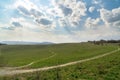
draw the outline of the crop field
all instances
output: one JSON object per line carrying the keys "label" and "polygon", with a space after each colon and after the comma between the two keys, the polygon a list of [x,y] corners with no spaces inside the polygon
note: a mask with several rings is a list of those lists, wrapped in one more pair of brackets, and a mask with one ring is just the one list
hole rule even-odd
{"label": "crop field", "polygon": [[[80,63],[73,65],[60,68],[58,68],[50,70],[45,71],[41,71],[30,73],[18,74],[18,75],[2,77],[1,76],[0,80],[120,80],[120,51],[119,51],[112,54],[102,57],[98,59],[93,60],[82,63]],[[53,57],[47,60],[47,59],[32,65],[31,67],[38,67],[42,66],[40,65],[41,63],[43,67],[44,66],[56,65],[55,64],[55,62],[57,62],[61,60],[60,58],[64,59],[60,62],[62,63],[58,63],[56,64],[61,64],[63,63],[72,61],[85,58],[88,58],[92,56],[99,55],[104,53],[109,52],[118,48],[119,47],[113,44],[101,45],[96,45],[88,43],[82,43],[78,44],[62,44],[54,45],[44,46],[43,50],[44,49],[49,49],[57,53],[56,54],[54,57]],[[26,51],[27,47],[26,46],[22,47],[16,46],[7,46],[7,48],[5,48],[6,49],[10,48],[14,50],[14,48],[19,48],[24,50],[25,49]],[[37,48],[34,52],[36,51],[36,50],[40,50],[40,46],[29,46],[29,48]],[[14,66],[12,60],[16,60],[16,58],[8,58],[11,64],[8,64]],[[50,56],[46,53],[42,58],[48,56]],[[15,55],[18,57],[17,59],[21,56]],[[62,52],[65,51],[64,54],[64,56]],[[51,60],[55,59],[54,62]],[[8,54],[8,52],[4,52],[7,54]],[[24,60],[25,60],[25,58],[21,58]],[[69,47],[70,48],[65,48],[65,47]],[[7,57],[9,56],[3,55]],[[32,54],[28,56],[30,56],[33,54],[31,53]],[[66,57],[67,59],[63,58]],[[36,59],[33,60],[37,60],[37,57]],[[5,46],[4,45],[3,50],[4,48]],[[44,53],[39,54],[40,55]],[[49,63],[49,64],[47,63],[48,61]],[[16,65],[18,65],[17,62]],[[45,64],[42,64],[43,62]],[[22,52],[21,49],[20,51]],[[75,49],[75,53],[74,51]],[[44,50],[43,52],[45,52]],[[10,54],[12,54],[11,52]],[[61,51],[62,50],[64,51]],[[41,51],[38,51],[39,52]],[[75,55],[72,55],[73,54]],[[69,58],[71,59],[68,59]],[[63,61],[65,62],[62,62]],[[26,63],[27,65],[27,62]]]}
{"label": "crop field", "polygon": [[1,51],[0,60],[0,64],[1,62],[0,66],[3,67],[15,67],[27,65],[31,63],[34,63],[26,67],[29,68],[37,68],[41,67],[50,66],[61,64],[67,63],[70,62],[84,59],[92,57],[98,55],[104,54],[104,53],[112,51],[118,48],[118,46],[111,44],[97,45],[90,43],[70,43],[66,44],[61,44],[45,45],[8,45],[0,46]]}

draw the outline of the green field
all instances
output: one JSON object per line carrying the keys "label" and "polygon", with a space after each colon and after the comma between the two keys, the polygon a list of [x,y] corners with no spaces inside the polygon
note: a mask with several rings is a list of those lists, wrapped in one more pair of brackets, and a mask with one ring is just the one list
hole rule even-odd
{"label": "green field", "polygon": [[[120,80],[120,51],[117,52],[112,54],[105,56],[101,58],[89,61],[83,63],[75,64],[77,65],[68,66],[61,68],[54,69],[46,71],[42,71],[30,73],[20,74],[12,76],[2,77],[1,76],[0,80]],[[86,43],[84,44],[64,44],[54,45],[48,46],[50,47],[46,46],[43,48],[46,49],[51,49],[51,46],[52,46],[53,51],[65,50],[66,52],[68,51],[70,52],[63,55],[63,56],[61,55],[63,51],[60,51],[53,59],[55,59],[54,61],[52,64],[52,59],[51,59],[43,61],[41,63],[50,61],[52,66],[53,65],[54,65],[55,60],[56,60],[57,63],[60,58],[61,58],[66,62],[77,60],[79,56],[79,59],[87,58],[93,56],[103,54],[105,52],[109,52],[116,49],[119,46],[113,45],[115,44],[111,44],[103,45],[105,46],[90,44]],[[36,66],[38,67],[39,65],[40,67],[40,61],[38,65],[36,64],[32,66],[36,67]],[[77,50],[72,57],[72,55],[74,50]],[[68,56],[68,58],[67,59],[63,58],[65,57]],[[51,65],[47,63],[43,65]],[[65,47],[70,47],[65,49],[64,49]],[[13,50],[13,46],[9,48],[12,48]],[[15,45],[14,48],[16,48]],[[33,47],[34,46],[30,47],[33,48]],[[9,60],[11,60],[10,57]],[[69,54],[70,56],[67,55]],[[77,56],[74,55],[76,54]],[[63,63],[62,61],[61,63]],[[59,62],[58,64],[60,64]],[[73,46],[70,46],[71,45]],[[38,46],[37,47],[38,49]],[[6,53],[7,55],[7,52]],[[58,55],[60,56],[57,56]],[[58,58],[55,58],[56,57]],[[71,59],[68,59],[69,58]],[[12,65],[12,62],[11,63]]]}
{"label": "green field", "polygon": [[118,48],[118,46],[111,44],[97,45],[90,43],[69,43],[67,44],[62,44],[46,45],[5,45],[0,47],[1,51],[1,56],[0,56],[1,58],[0,59],[1,67],[13,67],[26,65],[32,63],[30,62],[35,62],[35,63],[28,67],[26,68],[36,68],[46,66],[51,66],[65,63],[73,61],[75,61],[92,57],[98,55],[104,54],[104,53],[112,51]]}

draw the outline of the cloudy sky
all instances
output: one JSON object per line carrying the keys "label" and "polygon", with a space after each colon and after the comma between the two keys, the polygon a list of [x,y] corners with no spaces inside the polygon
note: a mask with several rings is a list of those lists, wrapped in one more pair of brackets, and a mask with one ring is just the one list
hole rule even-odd
{"label": "cloudy sky", "polygon": [[61,43],[66,42],[77,42],[90,40],[109,39],[120,39],[120,0],[0,0],[0,41],[34,41],[41,42],[45,41]]}

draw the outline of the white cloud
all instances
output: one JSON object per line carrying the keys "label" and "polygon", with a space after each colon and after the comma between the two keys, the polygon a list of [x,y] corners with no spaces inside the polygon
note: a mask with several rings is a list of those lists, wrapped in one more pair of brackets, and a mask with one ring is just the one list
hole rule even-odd
{"label": "white cloud", "polygon": [[95,6],[94,8],[93,6],[89,8],[89,12],[91,12],[91,13],[95,10]]}
{"label": "white cloud", "polygon": [[41,10],[44,10],[42,6],[39,7],[37,6],[29,0],[19,0],[15,2],[14,5],[15,9],[16,9],[22,14],[29,17],[38,18],[42,16],[45,16],[45,13]]}
{"label": "white cloud", "polygon": [[[101,0],[93,0],[93,5],[99,5],[99,8],[96,7],[92,6],[88,8],[88,11],[92,13],[95,9],[97,10],[99,9],[100,15],[100,17],[96,18],[87,17],[86,14],[87,16],[86,10],[87,12],[87,4],[81,0],[52,0],[52,3],[48,3],[51,5],[47,6],[44,6],[39,3],[35,4],[34,0],[32,3],[30,0],[17,0],[13,6],[18,10],[21,14],[16,17],[11,19],[9,23],[5,24],[1,24],[0,22],[0,36],[1,40],[14,40],[39,41],[43,41],[62,42],[75,42],[91,40],[106,38],[113,38],[113,36],[117,36],[119,37],[120,32],[118,31],[118,27],[120,30],[120,8],[118,8],[111,10],[104,9],[100,9],[101,3],[102,3]],[[17,22],[21,24],[23,26],[14,29],[10,26],[16,26],[11,24],[14,22]],[[105,24],[102,23],[104,22]],[[110,27],[105,27],[108,26]]]}
{"label": "white cloud", "polygon": [[[69,0],[61,0],[55,1],[57,0],[52,0],[52,2],[51,6],[48,7],[44,6],[39,7],[37,6],[33,3],[28,0],[20,0],[15,3],[16,8],[20,11],[19,12],[26,16],[33,18],[34,21],[39,20],[40,20],[44,17],[48,20],[50,20],[52,24],[48,26],[46,25],[42,25],[41,23],[38,25],[42,26],[41,25],[45,27],[49,27],[54,25],[55,28],[55,25],[54,24],[58,23],[56,22],[61,22],[58,24],[62,25],[60,24],[67,26],[69,25],[69,27],[73,27],[78,26],[82,16],[86,16],[86,12],[87,10],[86,5],[83,1]],[[66,25],[62,22],[59,21],[65,21],[66,23]]]}
{"label": "white cloud", "polygon": [[87,19],[85,23],[85,27],[88,29],[94,29],[100,26],[99,25],[99,24],[101,20],[100,19],[100,18],[93,19],[90,17],[88,18]]}
{"label": "white cloud", "polygon": [[[53,5],[56,5],[54,6],[55,8],[57,5],[60,10],[59,6],[62,5],[67,9],[64,9],[66,13],[70,14],[66,16],[62,16],[64,15],[64,13],[60,15],[63,15],[59,17],[63,17],[62,18],[63,19],[65,20],[60,20],[58,21],[64,21],[68,23],[66,24],[70,26],[68,27],[73,27],[78,25],[80,21],[82,16],[86,16],[86,10],[87,12],[86,4],[84,2],[80,1],[77,2],[76,0],[61,0],[57,1],[53,0]],[[65,24],[63,22],[60,22],[60,24],[63,23],[64,26]]]}
{"label": "white cloud", "polygon": [[100,4],[101,2],[101,0],[92,0],[92,3],[95,4]]}
{"label": "white cloud", "polygon": [[4,30],[0,31],[3,33],[1,34],[0,35],[0,40],[12,40],[23,41],[21,40],[26,41],[35,41],[42,42],[46,41],[51,42],[61,43],[68,42],[72,42],[76,40],[69,34],[63,35],[65,34],[56,34],[53,32],[44,31],[44,30],[40,32],[35,32],[28,30],[30,29],[24,28],[20,28],[22,29],[17,29],[13,31],[14,30],[8,31],[2,31]]}
{"label": "white cloud", "polygon": [[106,9],[102,9],[104,8],[100,9],[100,13],[101,19],[105,22],[106,26],[111,27],[120,27],[120,6],[119,8],[113,9],[111,11]]}
{"label": "white cloud", "polygon": [[[50,30],[56,27],[56,23],[54,22],[53,21],[53,17],[50,16],[53,15],[54,16],[56,14],[51,14],[50,11],[47,10],[50,8],[41,5],[40,7],[39,5],[39,7],[29,0],[18,0],[20,1],[16,1],[16,3],[14,5],[19,12],[23,15],[28,17],[32,19],[33,20],[32,24],[34,22],[35,24],[34,25],[38,27],[42,28],[43,29],[49,29]],[[30,23],[28,19],[27,18],[25,22],[26,22],[25,24],[24,22],[24,27],[26,23],[28,23],[26,24]],[[34,26],[32,25],[30,25],[32,26]]]}
{"label": "white cloud", "polygon": [[99,29],[94,29],[96,30],[92,29],[87,29],[83,31],[74,31],[74,38],[76,38],[76,40],[81,41],[95,40],[106,39],[110,39],[108,40],[113,39],[114,39],[115,35],[116,36],[118,37],[115,39],[119,39],[120,35],[119,36],[120,32],[113,28],[104,27],[104,25],[101,26],[97,28]]}
{"label": "white cloud", "polygon": [[17,8],[18,6],[22,6],[28,10],[32,9],[31,8],[39,10],[39,8],[29,0],[18,0],[14,3],[14,7]]}
{"label": "white cloud", "polygon": [[92,0],[92,4],[94,4],[102,8],[104,8],[104,4],[102,0]]}
{"label": "white cloud", "polygon": [[[40,30],[40,26],[39,28],[38,25],[34,24],[34,23],[29,21],[26,19],[22,17],[18,18],[11,18],[11,23],[14,22],[19,22],[22,26],[22,27],[17,29],[17,30],[21,29],[19,30],[25,30],[23,29],[27,30],[26,29],[30,30],[35,30],[36,29]],[[33,31],[33,32],[34,32],[35,31]],[[22,33],[22,32],[21,31],[21,33]]]}

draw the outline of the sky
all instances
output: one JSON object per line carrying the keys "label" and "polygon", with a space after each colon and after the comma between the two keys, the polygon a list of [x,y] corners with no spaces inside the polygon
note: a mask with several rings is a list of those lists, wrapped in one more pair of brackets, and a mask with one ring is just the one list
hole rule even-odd
{"label": "sky", "polygon": [[23,41],[42,42],[52,42],[59,43],[74,42],[78,42],[92,40],[99,40],[103,39],[107,40],[114,39],[120,39],[120,0],[0,0],[0,41]]}

